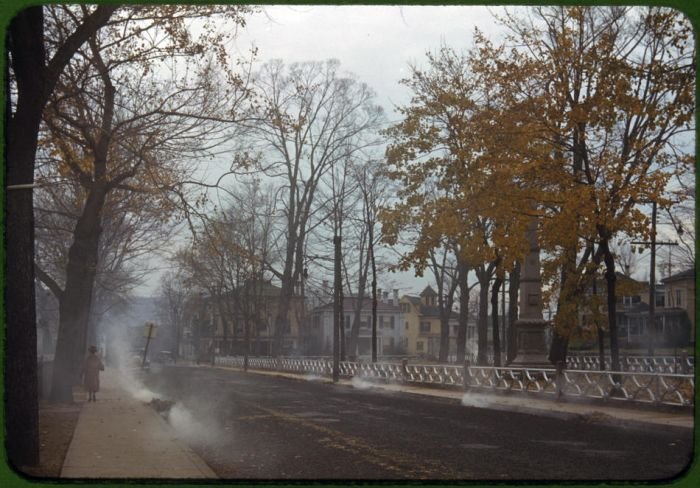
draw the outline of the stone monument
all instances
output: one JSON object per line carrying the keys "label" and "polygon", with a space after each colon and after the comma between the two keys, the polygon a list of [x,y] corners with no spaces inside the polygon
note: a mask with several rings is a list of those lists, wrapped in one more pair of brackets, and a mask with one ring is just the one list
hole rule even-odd
{"label": "stone monument", "polygon": [[551,368],[552,364],[548,359],[548,350],[545,333],[548,323],[543,319],[542,310],[539,246],[537,236],[537,222],[534,218],[530,223],[527,230],[527,237],[530,249],[527,257],[521,268],[521,273],[519,292],[519,319],[514,323],[515,331],[516,354],[509,366],[513,367],[534,368]]}

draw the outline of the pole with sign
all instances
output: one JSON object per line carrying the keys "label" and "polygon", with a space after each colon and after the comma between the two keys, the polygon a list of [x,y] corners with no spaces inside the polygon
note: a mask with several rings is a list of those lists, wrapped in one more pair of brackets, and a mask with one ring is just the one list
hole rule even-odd
{"label": "pole with sign", "polygon": [[156,325],[151,322],[147,322],[144,326],[144,335],[146,338],[146,345],[145,345],[141,368],[143,369],[145,367],[148,350],[151,338],[154,338],[156,335]]}

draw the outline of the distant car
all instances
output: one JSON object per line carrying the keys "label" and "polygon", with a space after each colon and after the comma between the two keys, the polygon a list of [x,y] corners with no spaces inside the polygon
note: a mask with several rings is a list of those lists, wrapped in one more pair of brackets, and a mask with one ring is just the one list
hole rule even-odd
{"label": "distant car", "polygon": [[170,364],[175,362],[175,358],[173,353],[169,351],[160,351],[156,356],[156,361],[163,364]]}
{"label": "distant car", "polygon": [[147,357],[144,363],[143,356],[143,351],[136,351],[132,352],[129,358],[129,367],[139,369],[149,370],[150,366],[150,361]]}

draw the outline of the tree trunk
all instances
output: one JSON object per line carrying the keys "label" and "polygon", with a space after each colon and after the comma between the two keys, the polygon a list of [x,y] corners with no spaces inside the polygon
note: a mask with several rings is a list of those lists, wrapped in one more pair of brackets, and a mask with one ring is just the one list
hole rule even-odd
{"label": "tree trunk", "polygon": [[288,221],[288,234],[286,246],[286,252],[284,268],[281,278],[281,287],[277,312],[275,316],[274,325],[272,336],[271,352],[272,356],[276,357],[280,355],[282,351],[283,336],[288,324],[288,315],[294,290],[294,285],[295,275],[294,271],[295,259],[295,251],[298,238],[293,220],[293,209],[291,209]]}
{"label": "tree trunk", "polygon": [[469,303],[468,266],[459,259],[458,266],[459,270],[458,275],[460,293],[459,298],[460,308],[456,350],[457,364],[463,364],[465,358],[467,334],[468,329]]}
{"label": "tree trunk", "polygon": [[598,340],[599,358],[600,370],[603,371],[606,369],[605,354],[605,332],[602,327],[597,324],[596,323]]}
{"label": "tree trunk", "polygon": [[[248,372],[248,366],[250,350],[250,333],[251,313],[247,310],[244,317],[244,355],[243,368],[244,372]],[[253,288],[257,285],[253,284]]]}
{"label": "tree trunk", "polygon": [[283,277],[279,298],[277,313],[275,317],[271,351],[272,357],[277,357],[282,354],[284,334],[288,326],[288,314],[290,307],[293,291],[294,293],[291,274],[289,277]]}
{"label": "tree trunk", "polygon": [[520,263],[516,261],[514,268],[509,274],[509,288],[508,293],[509,297],[508,312],[509,317],[508,324],[507,338],[506,365],[513,361],[517,353],[515,327],[515,323],[518,319],[518,297],[520,282]]}
{"label": "tree trunk", "polygon": [[477,365],[484,366],[488,364],[488,293],[489,275],[482,265],[477,272],[477,277],[479,281],[479,313],[477,329],[478,341]]}
{"label": "tree trunk", "polygon": [[[602,372],[606,369],[605,358],[605,333],[603,329],[598,322],[596,314],[594,317],[597,332],[599,355],[599,368]],[[594,297],[598,294],[597,286],[597,276],[595,276],[593,280],[592,291]],[[593,311],[597,314],[598,310]]]}
{"label": "tree trunk", "polygon": [[[339,300],[340,338],[340,361],[346,361],[346,342],[344,308],[344,296],[342,282],[342,277],[341,279],[341,285],[339,289],[339,295],[338,300]],[[341,264],[342,267],[342,261]]]}
{"label": "tree trunk", "polygon": [[377,272],[374,251],[374,240],[373,226],[370,225],[368,229],[369,234],[368,239],[368,251],[370,254],[370,258],[372,277],[371,285],[372,299],[372,313],[371,336],[371,355],[373,364],[377,362]]}
{"label": "tree trunk", "polygon": [[333,336],[333,366],[332,377],[334,382],[339,381],[339,342],[340,338],[339,333],[342,323],[342,311],[340,303],[340,288],[342,284],[341,270],[340,266],[342,253],[341,246],[341,238],[335,235],[334,240],[334,303]]}
{"label": "tree trunk", "polygon": [[607,240],[600,244],[603,249],[606,271],[605,275],[607,286],[607,296],[608,316],[609,336],[611,356],[611,368],[614,372],[620,370],[619,354],[618,337],[616,319],[616,294],[615,290],[616,286],[615,264],[614,257],[609,249]]}
{"label": "tree trunk", "polygon": [[96,184],[88,195],[82,214],[78,220],[73,234],[74,240],[69,250],[66,271],[65,289],[59,300],[59,329],[55,354],[51,393],[49,399],[52,403],[65,402],[72,402],[72,386],[79,384],[80,369],[86,352],[86,334],[90,312],[90,297],[92,296],[98,259],[98,247],[101,230],[101,212],[106,198],[106,187]]}
{"label": "tree trunk", "polygon": [[358,285],[358,292],[357,299],[354,311],[354,316],[351,329],[348,350],[349,358],[354,361],[357,357],[359,333],[360,327],[362,306],[364,301],[367,281],[367,273],[369,266],[369,262],[370,256],[368,251],[367,253],[363,268],[362,263],[362,255],[360,259],[360,277]]}
{"label": "tree trunk", "polygon": [[440,325],[440,341],[438,359],[439,363],[443,363],[447,362],[449,355],[449,317],[451,314],[451,310],[447,309],[448,310],[441,310]]}
{"label": "tree trunk", "polygon": [[6,141],[6,207],[5,212],[6,280],[13,285],[5,287],[6,335],[6,367],[5,372],[6,402],[7,453],[10,463],[16,467],[37,465],[39,461],[37,346],[34,271],[34,225],[32,188],[10,189],[12,185],[31,185],[34,181],[34,164],[40,120],[45,101],[39,94],[43,94],[45,81],[43,74],[45,60],[42,7],[30,7],[17,14],[10,23],[7,39],[17,86],[17,102],[15,113],[11,114],[9,75],[9,59],[6,57],[5,88],[7,136]]}
{"label": "tree trunk", "polygon": [[493,284],[491,294],[492,325],[493,355],[494,357],[493,362],[494,366],[501,367],[501,351],[499,327],[498,294],[499,296],[500,287],[503,281],[502,277],[497,276]]}
{"label": "tree trunk", "polygon": [[[548,360],[553,364],[561,363],[565,365],[568,351],[570,329],[568,326],[565,331],[560,330],[556,327],[553,327],[553,333],[548,356]],[[560,297],[559,295],[557,308],[558,312],[562,309],[562,303],[566,298],[566,294],[570,284],[567,281],[571,275],[564,269],[562,269],[561,274]]]}
{"label": "tree trunk", "polygon": [[550,346],[550,350],[548,356],[548,360],[554,364],[561,362],[565,365],[568,352],[569,337],[561,335],[555,328],[552,338],[552,342]]}

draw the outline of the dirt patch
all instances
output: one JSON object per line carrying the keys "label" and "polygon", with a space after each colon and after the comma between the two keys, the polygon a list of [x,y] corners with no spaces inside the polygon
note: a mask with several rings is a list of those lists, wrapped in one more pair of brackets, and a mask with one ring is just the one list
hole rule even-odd
{"label": "dirt patch", "polygon": [[25,473],[30,476],[40,478],[58,478],[79,417],[83,402],[79,401],[72,404],[52,405],[45,403],[40,404],[39,417],[40,465],[35,467],[28,467],[24,469]]}
{"label": "dirt patch", "polygon": [[154,409],[159,413],[163,414],[163,413],[167,414],[174,404],[173,401],[166,400],[162,400],[158,398],[153,398],[150,402],[145,405],[147,405]]}

